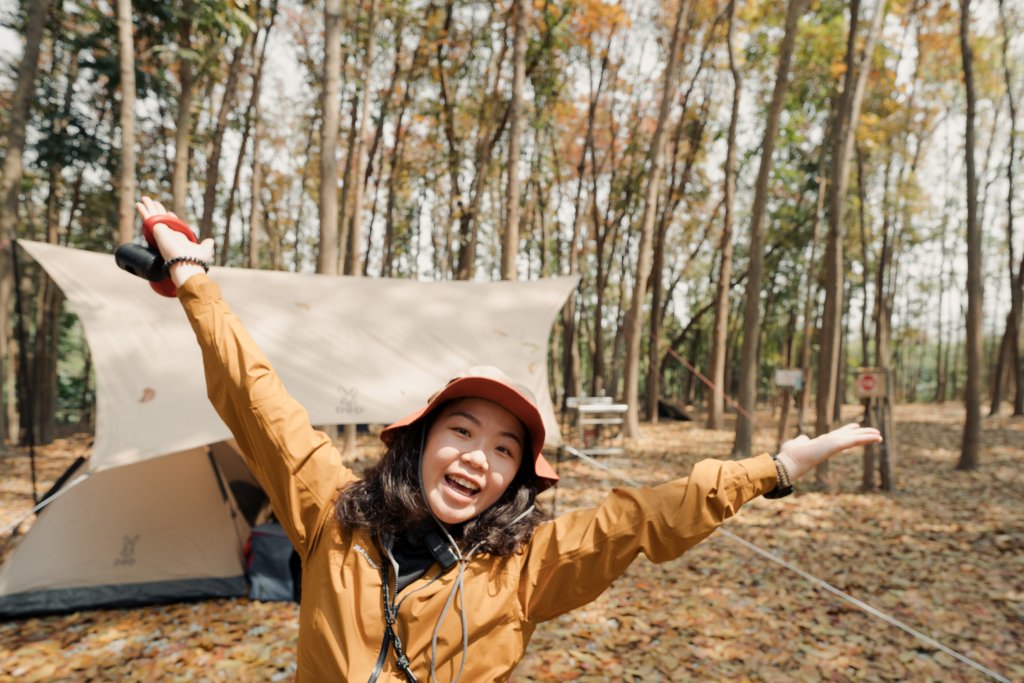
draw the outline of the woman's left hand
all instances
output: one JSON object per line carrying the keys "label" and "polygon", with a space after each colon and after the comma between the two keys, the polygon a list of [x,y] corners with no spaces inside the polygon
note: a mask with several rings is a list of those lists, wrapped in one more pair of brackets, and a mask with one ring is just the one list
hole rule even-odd
{"label": "woman's left hand", "polygon": [[[162,223],[155,223],[152,234],[162,258],[168,260],[175,257],[188,256],[208,263],[212,262],[214,253],[214,241],[208,238],[197,244],[188,239],[185,235],[168,227]],[[175,263],[168,273],[175,285],[180,287],[190,276],[204,272],[204,268],[193,262]],[[177,217],[173,212],[169,212],[159,201],[143,196],[135,206],[140,217],[145,220],[155,215],[167,215]]]}
{"label": "woman's left hand", "polygon": [[872,427],[862,427],[857,424],[849,424],[812,439],[802,435],[783,444],[777,457],[786,467],[791,479],[796,479],[834,455],[851,448],[882,442],[881,432]]}

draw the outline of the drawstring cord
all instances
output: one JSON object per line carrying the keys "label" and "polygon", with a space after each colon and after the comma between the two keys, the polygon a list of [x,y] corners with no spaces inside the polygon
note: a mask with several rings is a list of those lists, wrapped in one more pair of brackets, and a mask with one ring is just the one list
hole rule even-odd
{"label": "drawstring cord", "polygon": [[[461,630],[462,652],[459,669],[451,683],[457,683],[463,673],[468,651],[468,635],[469,631],[464,599],[464,588],[465,568],[484,541],[479,542],[470,549],[468,553],[463,554],[458,544],[451,535],[446,525],[436,518],[430,508],[422,477],[422,462],[427,433],[425,426],[420,426],[419,469],[421,475],[419,479],[421,493],[428,511],[444,535],[457,559],[457,576],[433,631],[431,641],[430,683],[438,683],[437,674],[437,643],[442,625],[456,597],[459,597],[459,606]],[[386,628],[392,635],[398,660],[397,664],[402,669],[410,683],[416,683],[416,679],[411,670],[410,662],[404,652],[394,627],[401,602],[391,607],[389,594],[389,582],[386,575],[386,570],[382,568],[384,579],[384,589]],[[536,506],[532,505],[511,521],[508,526],[514,525],[534,512]],[[386,553],[391,562],[390,550],[386,548]]]}
{"label": "drawstring cord", "polygon": [[[438,683],[436,667],[437,657],[437,642],[442,624],[456,597],[458,595],[461,627],[462,655],[458,672],[450,683],[457,683],[463,673],[468,651],[468,625],[464,600],[464,575],[465,568],[484,541],[478,542],[463,556],[458,545],[444,525],[439,525],[458,558],[458,571],[457,576],[434,629],[431,640],[431,655],[430,678],[431,683]],[[534,512],[535,506],[531,506],[511,521],[508,526],[514,525]]]}

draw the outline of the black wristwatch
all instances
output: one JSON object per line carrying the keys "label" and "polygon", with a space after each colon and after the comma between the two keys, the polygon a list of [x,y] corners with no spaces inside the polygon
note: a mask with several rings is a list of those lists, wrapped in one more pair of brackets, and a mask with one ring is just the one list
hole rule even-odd
{"label": "black wristwatch", "polygon": [[772,490],[764,494],[764,498],[775,499],[784,497],[793,493],[794,489],[789,473],[784,464],[779,460],[778,456],[773,455],[772,458],[777,470],[778,480],[776,487]]}

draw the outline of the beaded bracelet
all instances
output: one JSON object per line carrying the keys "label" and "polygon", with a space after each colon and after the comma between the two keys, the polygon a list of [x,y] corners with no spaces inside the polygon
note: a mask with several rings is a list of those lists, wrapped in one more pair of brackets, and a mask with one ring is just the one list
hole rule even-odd
{"label": "beaded bracelet", "polygon": [[179,255],[164,262],[164,269],[168,272],[173,265],[180,263],[189,263],[200,266],[205,270],[203,271],[209,273],[210,263],[194,256],[184,255]]}

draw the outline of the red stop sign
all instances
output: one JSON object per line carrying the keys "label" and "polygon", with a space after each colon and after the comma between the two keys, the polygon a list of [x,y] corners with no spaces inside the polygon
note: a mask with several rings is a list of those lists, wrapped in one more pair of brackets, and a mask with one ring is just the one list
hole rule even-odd
{"label": "red stop sign", "polygon": [[885,396],[886,392],[886,381],[885,370],[867,369],[861,369],[855,383],[855,392],[858,398],[872,398]]}

